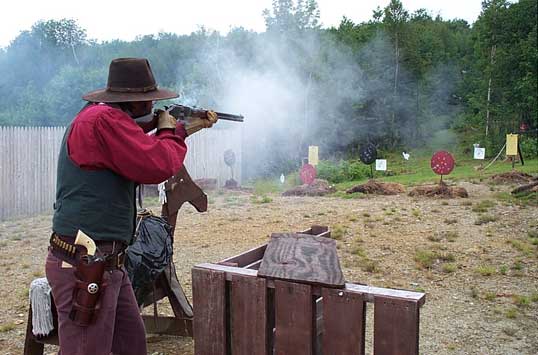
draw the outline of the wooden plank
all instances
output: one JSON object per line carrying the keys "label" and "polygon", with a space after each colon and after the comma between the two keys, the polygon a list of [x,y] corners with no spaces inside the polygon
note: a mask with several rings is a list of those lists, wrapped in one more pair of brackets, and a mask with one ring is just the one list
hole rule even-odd
{"label": "wooden plank", "polygon": [[195,343],[195,355],[224,355],[227,353],[226,324],[226,299],[225,294],[226,287],[225,274],[222,272],[204,269],[192,269],[192,281],[194,312],[195,315],[193,324],[193,328]]}
{"label": "wooden plank", "polygon": [[275,285],[275,355],[312,355],[314,352],[314,335],[317,333],[314,326],[315,322],[312,300],[311,286],[308,285],[276,280]]}
{"label": "wooden plank", "polygon": [[365,351],[365,330],[366,310],[364,298],[362,294],[349,293],[341,290],[322,288],[323,316],[322,354],[341,355],[364,355]]}
{"label": "wooden plank", "polygon": [[317,284],[329,287],[344,287],[345,281],[340,266],[336,248],[336,241],[332,239],[305,234],[291,233],[273,233],[268,245],[258,272],[258,276],[300,282],[305,282],[311,284]]}
{"label": "wooden plank", "polygon": [[377,297],[375,301],[374,310],[374,355],[419,355],[419,305],[414,301],[400,299],[387,297]]}
{"label": "wooden plank", "polygon": [[258,247],[249,250],[245,252],[240,254],[220,261],[219,264],[230,263],[235,263],[239,267],[244,267],[244,266],[252,263],[262,259],[264,254],[267,247],[267,243]]}
{"label": "wooden plank", "polygon": [[193,337],[193,319],[181,319],[176,317],[160,316],[156,318],[152,315],[142,315],[146,332],[146,333],[151,334],[172,335],[176,336]]}
{"label": "wooden plank", "polygon": [[260,278],[240,276],[237,276],[232,279],[231,286],[231,319],[232,355],[262,355],[267,354],[267,320],[266,316],[267,296],[267,289],[265,280]]}
{"label": "wooden plank", "polygon": [[[425,294],[423,293],[404,290],[389,289],[356,284],[346,283],[344,288],[341,290],[352,293],[364,294],[365,301],[373,303],[376,297],[389,297],[402,299],[416,302],[421,307],[425,302]],[[203,263],[195,265],[195,268],[208,269],[225,272],[227,281],[231,281],[234,275],[257,276],[258,272],[257,270],[233,267],[226,266],[208,263]],[[312,291],[315,296],[321,296],[321,287],[312,286]],[[274,282],[268,279],[267,287],[271,288],[275,287]]]}

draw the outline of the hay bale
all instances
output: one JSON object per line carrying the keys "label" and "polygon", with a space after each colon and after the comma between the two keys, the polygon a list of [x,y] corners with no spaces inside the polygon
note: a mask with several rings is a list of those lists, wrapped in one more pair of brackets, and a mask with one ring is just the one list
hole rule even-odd
{"label": "hay bale", "polygon": [[526,184],[532,182],[535,178],[531,175],[526,173],[515,171],[509,171],[511,172],[502,173],[491,176],[492,183],[501,184]]}
{"label": "hay bale", "polygon": [[402,184],[394,183],[388,183],[378,182],[374,180],[370,180],[364,184],[358,185],[347,190],[346,193],[350,194],[352,193],[359,192],[367,194],[388,195],[394,195],[405,192],[405,188]]}
{"label": "hay bale", "polygon": [[419,186],[410,191],[409,196],[413,197],[418,196],[434,197],[445,198],[453,198],[457,197],[466,198],[468,197],[468,193],[465,188],[461,187],[452,187],[447,185],[443,182],[438,183],[440,184],[434,185]]}
{"label": "hay bale", "polygon": [[321,179],[315,179],[311,185],[305,184],[298,186],[286,191],[281,195],[286,196],[323,196],[327,194],[335,192],[336,190],[334,186],[330,185],[328,181]]}

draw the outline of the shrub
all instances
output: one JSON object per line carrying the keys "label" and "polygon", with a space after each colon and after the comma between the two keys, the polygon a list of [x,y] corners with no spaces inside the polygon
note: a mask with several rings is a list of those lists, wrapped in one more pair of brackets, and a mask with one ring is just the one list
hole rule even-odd
{"label": "shrub", "polygon": [[319,178],[327,180],[333,183],[338,183],[346,181],[350,181],[363,179],[369,177],[370,173],[370,168],[361,162],[357,161],[351,161],[343,160],[338,163],[326,160],[321,160],[317,167],[317,175]]}

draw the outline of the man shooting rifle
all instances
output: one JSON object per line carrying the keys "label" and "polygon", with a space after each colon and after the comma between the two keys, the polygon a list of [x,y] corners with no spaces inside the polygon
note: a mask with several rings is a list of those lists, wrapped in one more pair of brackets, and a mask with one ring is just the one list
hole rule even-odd
{"label": "man shooting rifle", "polygon": [[[136,217],[135,192],[137,184],[157,184],[169,178],[182,168],[187,150],[185,139],[187,135],[203,128],[208,128],[218,121],[218,115],[212,110],[180,122],[167,110],[152,112],[154,101],[178,97],[177,93],[157,87],[149,62],[142,58],[117,58],[110,63],[107,87],[85,94],[82,98],[89,102],[77,115],[67,129],[59,152],[56,201],[54,205],[53,232],[46,262],[46,275],[50,285],[58,313],[58,333],[61,354],[84,354],[101,355],[118,354],[143,355],[147,353],[144,326],[130,282],[123,265],[126,247],[132,243]],[[82,231],[91,238],[102,255],[104,266],[102,275],[92,275],[91,285],[81,277],[83,269],[92,263],[81,264],[88,252],[75,242],[78,231]],[[154,128],[158,129],[155,135],[145,135]],[[72,299],[76,287],[76,302]],[[81,317],[80,312],[86,312],[87,316]]]}

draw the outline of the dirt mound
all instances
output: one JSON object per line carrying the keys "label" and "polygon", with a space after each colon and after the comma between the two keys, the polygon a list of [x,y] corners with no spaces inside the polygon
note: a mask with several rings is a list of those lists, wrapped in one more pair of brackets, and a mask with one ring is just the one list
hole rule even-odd
{"label": "dirt mound", "polygon": [[347,190],[346,193],[350,194],[352,193],[359,192],[367,194],[388,195],[394,195],[405,192],[405,188],[403,185],[396,183],[388,183],[378,182],[374,180],[370,180],[364,184],[358,185]]}
{"label": "dirt mound", "polygon": [[224,187],[224,188],[229,189],[237,189],[239,185],[237,181],[233,179],[228,179],[230,180],[226,180]]}
{"label": "dirt mound", "polygon": [[322,196],[336,191],[336,189],[325,180],[321,179],[315,179],[312,184],[309,185],[305,184],[298,186],[286,191],[281,195],[285,196]]}
{"label": "dirt mound", "polygon": [[410,197],[419,196],[435,197],[446,198],[452,198],[459,197],[466,198],[468,197],[468,193],[466,189],[462,187],[451,187],[442,182],[438,183],[440,184],[435,185],[419,186],[413,189],[409,194]]}
{"label": "dirt mound", "polygon": [[494,183],[501,184],[522,184],[529,183],[536,179],[532,175],[525,173],[514,171],[493,175],[491,179]]}

